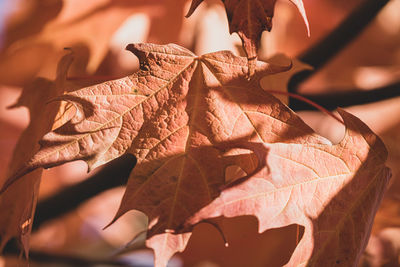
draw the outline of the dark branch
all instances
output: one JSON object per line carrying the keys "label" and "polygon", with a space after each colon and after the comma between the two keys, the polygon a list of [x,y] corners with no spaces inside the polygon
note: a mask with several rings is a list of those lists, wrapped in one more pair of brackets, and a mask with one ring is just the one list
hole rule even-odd
{"label": "dark branch", "polygon": [[353,12],[329,34],[298,57],[300,60],[314,67],[314,69],[301,72],[293,76],[288,87],[289,92],[295,92],[299,84],[300,84],[320,69],[353,40],[358,36],[375,17],[379,12],[390,0],[365,0],[360,6],[355,8]]}
{"label": "dark branch", "polygon": [[[304,97],[320,105],[329,110],[335,110],[338,106],[342,107],[346,107],[356,105],[366,104],[384,100],[400,96],[400,82],[396,82],[396,83],[386,86],[367,91],[363,90],[358,90],[354,89],[341,92],[336,89],[332,89],[329,94],[325,93],[324,94],[302,95]],[[307,110],[316,110],[314,107],[304,102],[300,101],[296,99],[290,99],[290,108],[296,111]]]}
{"label": "dark branch", "polygon": [[73,210],[85,201],[93,197],[102,192],[112,188],[126,184],[127,180],[132,169],[136,165],[136,160],[134,156],[129,154],[123,156],[110,162],[98,172],[86,180],[82,182],[64,189],[53,196],[39,202],[36,209],[36,213],[34,218],[33,231],[36,230],[45,222],[63,215],[64,214]]}

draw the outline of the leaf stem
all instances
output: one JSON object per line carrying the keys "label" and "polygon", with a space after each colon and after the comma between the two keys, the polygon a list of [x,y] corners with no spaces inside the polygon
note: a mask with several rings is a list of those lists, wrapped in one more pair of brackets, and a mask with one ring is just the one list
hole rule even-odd
{"label": "leaf stem", "polygon": [[303,102],[308,104],[317,109],[333,118],[339,122],[344,125],[344,123],[341,118],[340,118],[322,106],[309,99],[305,97],[294,93],[277,91],[273,90],[264,90],[272,94],[277,94],[286,95],[293,98],[297,99]]}
{"label": "leaf stem", "polygon": [[227,240],[223,231],[218,223],[211,220],[204,220],[202,221],[201,221],[197,224],[204,223],[209,224],[214,227],[215,227],[217,231],[218,231],[222,238],[224,242],[224,246],[227,247],[229,247],[229,242]]}

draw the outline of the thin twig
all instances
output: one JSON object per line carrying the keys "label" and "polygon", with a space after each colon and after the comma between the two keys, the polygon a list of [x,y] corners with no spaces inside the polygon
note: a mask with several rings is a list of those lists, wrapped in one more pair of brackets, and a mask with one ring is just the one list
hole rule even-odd
{"label": "thin twig", "polygon": [[363,31],[366,27],[375,17],[379,12],[390,0],[365,0],[341,23],[331,32],[325,37],[299,56],[297,57],[302,61],[314,67],[314,70],[306,70],[293,76],[289,83],[289,92],[296,92],[299,85],[313,74],[319,70]]}

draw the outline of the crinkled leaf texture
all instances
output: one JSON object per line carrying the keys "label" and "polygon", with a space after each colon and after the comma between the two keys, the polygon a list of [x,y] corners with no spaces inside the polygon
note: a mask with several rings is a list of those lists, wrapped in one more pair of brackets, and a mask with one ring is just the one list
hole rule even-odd
{"label": "crinkled leaf texture", "polygon": [[291,66],[275,66],[262,62],[256,62],[256,73],[251,80],[247,80],[248,66],[246,60],[226,51],[197,56],[185,49],[175,45],[134,44],[127,47],[140,58],[141,70],[131,76],[85,88],[63,95],[58,99],[73,102],[77,108],[75,116],[65,124],[44,136],[41,149],[25,166],[9,179],[9,184],[20,175],[39,167],[50,167],[74,160],[85,159],[91,169],[126,153],[131,153],[137,157],[137,164],[131,175],[120,207],[114,221],[131,209],[141,210],[150,218],[146,245],[156,252],[155,266],[164,266],[173,254],[184,249],[195,225],[211,218],[223,216],[255,215],[260,221],[260,231],[295,223],[306,226],[306,231],[288,265],[293,266],[302,265],[329,266],[336,262],[354,265],[368,238],[372,221],[389,176],[389,171],[384,165],[387,153],[381,141],[359,120],[347,113],[341,112],[347,127],[346,138],[337,146],[316,134],[293,112],[278,100],[259,87],[259,79],[286,70]]}
{"label": "crinkled leaf texture", "polygon": [[[42,148],[32,159],[7,180],[3,190],[20,176],[39,167],[50,167],[74,160],[86,160],[90,170],[128,152],[136,156],[140,165],[146,166],[147,171],[166,161],[172,156],[176,157],[191,148],[200,149],[204,146],[214,146],[220,142],[246,136],[250,132],[243,126],[244,120],[249,127],[269,127],[256,110],[246,113],[247,103],[256,101],[261,104],[271,97],[263,92],[259,87],[259,80],[264,76],[288,70],[290,66],[274,66],[260,61],[257,66],[259,73],[249,82],[244,78],[247,68],[246,60],[227,51],[208,54],[198,57],[184,48],[174,45],[137,44],[127,46],[133,53],[139,57],[141,68],[138,72],[124,78],[81,89],[57,98],[75,104],[77,112],[73,118],[57,129],[45,135],[40,142]],[[243,89],[247,87],[257,93],[250,95]],[[229,84],[229,89],[221,90],[223,84]],[[303,128],[299,134],[295,130],[292,135],[303,134]],[[234,102],[236,109],[231,108]],[[287,120],[293,119],[288,115]],[[279,136],[273,138],[279,140]]]}
{"label": "crinkled leaf texture", "polygon": [[[243,215],[255,215],[259,221],[259,232],[296,223],[305,226],[305,233],[292,256],[287,266],[357,266],[359,259],[367,244],[374,217],[390,177],[390,170],[385,166],[387,151],[381,140],[364,124],[357,118],[347,112],[339,110],[347,128],[345,138],[338,145],[327,145],[309,140],[306,144],[286,143],[263,143],[263,153],[257,157],[264,162],[264,168],[240,184],[223,191],[220,196],[192,217],[187,224],[194,225],[202,220],[220,216],[231,217]],[[255,144],[249,144],[249,150]],[[254,147],[252,151],[261,151]]]}
{"label": "crinkled leaf texture", "polygon": [[[276,0],[223,0],[227,15],[230,33],[236,32],[242,40],[243,47],[247,55],[249,66],[249,76],[253,75],[255,70],[255,66],[257,59],[257,50],[258,50],[262,32],[266,30],[270,31],[272,27],[272,17],[273,17]],[[307,27],[308,35],[309,33],[309,26],[306,14],[302,0],[290,0],[298,9],[303,18]],[[189,17],[204,0],[192,0],[191,6],[186,16]]]}

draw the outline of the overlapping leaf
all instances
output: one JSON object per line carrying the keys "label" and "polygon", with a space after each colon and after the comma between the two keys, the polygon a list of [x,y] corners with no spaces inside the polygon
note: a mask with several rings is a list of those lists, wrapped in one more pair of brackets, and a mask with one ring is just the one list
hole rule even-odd
{"label": "overlapping leaf", "polygon": [[[187,50],[175,45],[136,44],[127,47],[140,58],[141,70],[131,76],[89,87],[64,95],[58,98],[75,104],[78,112],[72,119],[43,138],[40,151],[7,181],[6,187],[22,175],[39,167],[51,167],[68,161],[84,159],[92,169],[125,153],[132,153],[139,161],[131,176],[116,219],[131,209],[143,210],[149,218],[147,246],[155,250],[157,266],[164,266],[173,254],[184,249],[196,224],[213,217],[224,216],[256,215],[260,222],[260,231],[295,223],[305,225],[306,232],[288,265],[307,263],[316,265],[335,262],[354,263],[365,245],[373,217],[388,179],[388,172],[384,164],[387,153],[382,143],[362,122],[348,114],[342,112],[349,132],[340,144],[332,146],[328,140],[317,135],[289,109],[278,100],[261,89],[258,84],[261,77],[285,70],[289,66],[279,67],[257,61],[257,71],[252,80],[247,81],[247,60],[233,55],[227,51],[212,53],[197,57]],[[356,221],[361,222],[360,227],[347,227]],[[238,176],[230,171],[232,166],[240,171]]]}
{"label": "overlapping leaf", "polygon": [[[107,162],[127,152],[131,153],[137,157],[139,166],[143,162],[160,163],[170,156],[182,154],[191,146],[210,145],[251,134],[242,124],[242,115],[251,96],[256,102],[254,109],[271,97],[267,97],[263,102],[261,96],[248,94],[245,90],[236,88],[258,87],[258,81],[260,77],[290,68],[290,66],[276,67],[260,62],[258,66],[259,74],[249,83],[244,77],[247,70],[246,61],[242,58],[233,56],[229,51],[218,52],[197,57],[184,48],[174,45],[137,44],[128,46],[130,50],[138,56],[141,62],[141,70],[133,75],[117,80],[82,89],[62,96],[58,99],[72,102],[78,107],[77,115],[64,125],[45,136],[41,142],[42,149],[24,166],[8,179],[5,187],[22,175],[38,167],[50,167],[74,160],[84,159],[91,169]],[[256,111],[246,115],[249,127],[264,127],[269,128]],[[219,92],[220,84],[231,84],[238,95],[234,97],[224,92]],[[232,101],[237,102],[234,114],[231,109]],[[303,128],[292,132],[294,138],[300,130],[302,135]],[[275,136],[276,141],[282,137]],[[259,95],[266,95],[260,91]]]}
{"label": "overlapping leaf", "polygon": [[[344,266],[356,266],[367,243],[374,216],[384,192],[390,176],[390,171],[385,165],[387,154],[385,147],[379,138],[371,132],[369,128],[356,118],[348,113],[340,111],[347,127],[347,135],[338,145],[327,144],[324,139],[309,133],[298,139],[279,142],[235,142],[236,146],[248,149],[256,154],[258,159],[245,161],[243,155],[236,156],[238,160],[233,162],[249,175],[248,179],[240,179],[232,183],[216,198],[199,211],[191,205],[193,198],[200,201],[201,183],[197,184],[192,169],[190,177],[182,176],[177,180],[167,179],[161,174],[179,172],[180,168],[172,161],[170,166],[163,166],[159,173],[151,175],[144,179],[133,172],[117,217],[131,209],[141,210],[148,215],[151,223],[149,227],[147,245],[156,251],[156,266],[165,266],[169,258],[175,253],[184,249],[190,237],[192,228],[200,222],[221,216],[230,217],[253,215],[259,219],[259,233],[272,228],[296,224],[305,225],[305,233],[287,266],[327,266],[340,263]],[[269,99],[265,106],[276,107],[268,112],[260,112],[267,116],[279,110],[283,114],[290,111],[274,99]],[[296,127],[308,129],[298,118],[288,122],[288,132],[278,130],[277,134],[283,137]],[[200,169],[207,173],[217,166],[207,162]],[[286,116],[276,116],[277,121],[270,124],[280,123]],[[258,164],[262,166],[256,173],[252,172]],[[154,194],[154,188],[162,194]]]}
{"label": "overlapping leaf", "polygon": [[[262,32],[266,30],[270,31],[272,27],[272,17],[273,17],[276,0],[223,0],[228,18],[230,33],[237,32],[242,41],[243,47],[247,55],[249,67],[249,75],[252,76],[255,70],[255,66],[257,59],[257,50],[258,50]],[[291,0],[292,3],[296,5],[303,18],[309,32],[308,22],[302,0]],[[204,0],[193,0],[187,15],[188,18],[203,1]]]}
{"label": "overlapping leaf", "polygon": [[[274,114],[266,117],[257,110],[272,109],[265,105],[272,98],[259,88],[257,78],[289,68],[289,66],[275,67],[259,62],[258,67],[259,75],[250,83],[246,80],[247,66],[245,59],[233,56],[230,52],[220,52],[197,57],[187,50],[174,45],[163,46],[146,44],[140,44],[128,47],[141,59],[141,70],[131,76],[80,90],[64,95],[60,99],[74,102],[79,108],[75,117],[64,125],[45,136],[41,142],[42,148],[27,165],[7,181],[8,185],[19,176],[38,167],[50,167],[72,160],[85,159],[91,169],[127,152],[134,154],[139,160],[133,175],[145,179],[152,175],[156,177],[164,175],[162,184],[172,184],[179,182],[178,188],[190,186],[196,198],[184,199],[192,212],[198,210],[218,195],[220,186],[224,184],[224,170],[236,158],[231,156],[223,157],[223,151],[218,150],[217,145],[227,144],[233,140],[255,135],[253,139],[260,141],[280,141],[279,130],[288,131],[285,121],[291,121],[295,115],[286,112],[283,123],[271,123],[283,115],[277,110],[273,110]],[[180,200],[169,204],[172,216],[161,228],[173,229],[181,225],[191,212],[187,213],[177,221],[174,210],[179,211]],[[290,130],[291,140],[312,132],[310,128],[298,129],[294,127]],[[165,191],[166,196],[174,188]]]}

